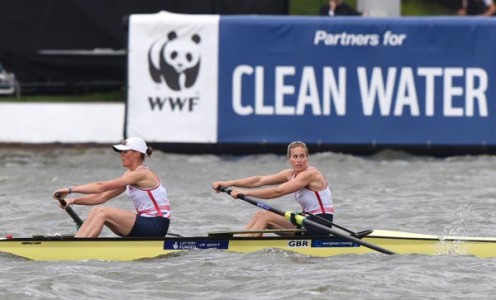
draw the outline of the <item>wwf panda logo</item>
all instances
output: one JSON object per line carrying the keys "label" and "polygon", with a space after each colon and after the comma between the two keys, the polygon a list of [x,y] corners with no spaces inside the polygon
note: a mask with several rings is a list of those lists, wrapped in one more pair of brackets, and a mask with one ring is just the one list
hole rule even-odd
{"label": "wwf panda logo", "polygon": [[195,34],[185,37],[179,37],[175,31],[169,32],[165,41],[162,39],[153,43],[148,52],[149,73],[153,81],[157,83],[164,81],[171,90],[178,91],[191,87],[196,83],[200,68],[200,46],[201,39],[199,35]]}

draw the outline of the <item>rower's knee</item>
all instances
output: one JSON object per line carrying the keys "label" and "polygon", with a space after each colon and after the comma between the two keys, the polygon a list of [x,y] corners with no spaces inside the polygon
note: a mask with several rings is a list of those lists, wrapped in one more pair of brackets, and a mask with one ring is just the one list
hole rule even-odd
{"label": "rower's knee", "polygon": [[107,215],[107,210],[109,210],[105,207],[103,207],[97,206],[99,207],[94,207],[90,210],[89,215],[92,216],[96,217],[105,218]]}
{"label": "rower's knee", "polygon": [[257,220],[267,222],[270,218],[272,213],[268,211],[257,211],[254,216]]}

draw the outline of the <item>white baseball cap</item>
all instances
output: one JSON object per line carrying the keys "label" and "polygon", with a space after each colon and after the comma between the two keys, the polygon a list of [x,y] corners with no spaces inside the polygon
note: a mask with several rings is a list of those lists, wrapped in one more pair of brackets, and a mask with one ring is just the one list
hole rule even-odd
{"label": "white baseball cap", "polygon": [[118,152],[132,150],[145,154],[147,153],[148,146],[147,145],[144,140],[138,137],[130,137],[122,142],[122,143],[117,145],[113,145],[113,149]]}

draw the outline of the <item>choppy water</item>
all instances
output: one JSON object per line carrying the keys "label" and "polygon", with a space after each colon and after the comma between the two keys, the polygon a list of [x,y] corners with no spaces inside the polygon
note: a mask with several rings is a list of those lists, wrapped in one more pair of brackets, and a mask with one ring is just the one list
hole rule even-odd
{"label": "choppy water", "polygon": [[[439,256],[370,254],[362,256],[346,255],[327,258],[309,257],[288,252],[269,250],[258,253],[239,254],[209,250],[190,252],[174,256],[144,261],[126,262],[85,261],[81,262],[36,262],[0,255],[0,299],[123,299],[352,299],[492,299],[496,285],[496,259],[482,259],[466,256]],[[336,209],[335,223],[358,231],[371,228],[411,231],[417,233],[496,236],[496,199],[496,156],[469,156],[444,158],[422,157],[395,152],[384,152],[373,156],[363,157],[333,153],[320,153],[311,156],[311,164],[318,166],[326,175],[333,190]],[[109,149],[93,148],[88,149],[13,150],[0,148],[0,237],[9,233],[17,237],[46,233],[73,233],[76,229],[71,219],[51,198],[51,193],[59,187],[113,178],[123,173],[118,154]],[[147,162],[162,178],[168,189],[173,211],[173,219],[170,231],[184,235],[201,235],[212,231],[241,229],[257,208],[210,190],[210,182],[217,180],[274,172],[288,166],[285,157],[275,155],[229,156],[168,154],[156,151]],[[268,203],[285,210],[299,209],[288,196]],[[109,205],[132,209],[124,196],[109,203]],[[85,207],[74,207],[83,218],[89,209]],[[104,231],[103,236],[113,236],[109,231]]]}

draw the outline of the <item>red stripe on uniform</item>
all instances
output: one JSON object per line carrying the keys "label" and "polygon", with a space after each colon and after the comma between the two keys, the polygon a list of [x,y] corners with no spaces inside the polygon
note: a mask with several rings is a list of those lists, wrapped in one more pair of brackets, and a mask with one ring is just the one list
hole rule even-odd
{"label": "red stripe on uniform", "polygon": [[161,210],[158,205],[158,204],[153,195],[151,191],[152,190],[147,190],[147,192],[157,212],[160,217],[163,217],[163,214]]}
{"label": "red stripe on uniform", "polygon": [[326,213],[325,210],[325,208],[324,208],[322,200],[319,193],[316,191],[314,191],[315,196],[316,195],[318,202],[319,205],[321,210],[321,213]]}

